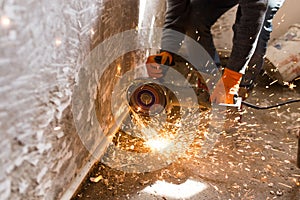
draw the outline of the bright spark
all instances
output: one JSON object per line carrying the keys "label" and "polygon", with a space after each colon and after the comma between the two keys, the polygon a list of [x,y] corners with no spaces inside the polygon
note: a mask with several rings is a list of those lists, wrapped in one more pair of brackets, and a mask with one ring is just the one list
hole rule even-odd
{"label": "bright spark", "polygon": [[290,82],[289,87],[291,89],[293,89],[297,86],[295,84],[291,83]]}
{"label": "bright spark", "polygon": [[95,33],[95,32],[92,28],[91,30],[91,35],[92,37]]}
{"label": "bright spark", "polygon": [[57,131],[61,129],[61,127],[57,126],[59,127],[55,127],[54,130],[55,131]]}
{"label": "bright spark", "polygon": [[8,27],[9,26],[11,21],[10,20],[8,17],[4,16],[2,16],[1,19],[1,23],[3,27]]}
{"label": "bright spark", "polygon": [[166,148],[170,143],[170,141],[166,139],[162,138],[158,139],[152,139],[148,140],[145,144],[151,148],[153,150],[160,151]]}
{"label": "bright spark", "polygon": [[58,37],[55,41],[56,46],[60,46],[62,43],[61,39],[59,38]]}

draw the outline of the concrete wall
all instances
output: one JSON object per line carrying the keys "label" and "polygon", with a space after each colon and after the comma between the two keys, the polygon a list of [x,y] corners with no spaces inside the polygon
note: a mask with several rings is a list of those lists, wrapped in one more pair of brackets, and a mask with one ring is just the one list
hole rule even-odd
{"label": "concrete wall", "polygon": [[[63,1],[33,0],[26,1],[8,0],[0,0],[0,97],[0,128],[1,132],[0,149],[0,199],[59,199],[90,159],[90,155],[79,138],[73,122],[73,116],[71,110],[72,94],[78,73],[84,60],[95,46],[113,34],[136,27],[138,20],[138,1],[134,0],[67,0]],[[121,58],[117,62],[123,63],[125,59]]]}

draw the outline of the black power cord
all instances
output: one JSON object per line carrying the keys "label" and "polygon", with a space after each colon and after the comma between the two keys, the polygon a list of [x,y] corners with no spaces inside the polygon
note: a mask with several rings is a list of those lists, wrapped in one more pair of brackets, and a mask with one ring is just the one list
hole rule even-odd
{"label": "black power cord", "polygon": [[274,108],[277,107],[293,103],[300,102],[300,99],[294,99],[296,100],[291,100],[280,103],[274,105],[266,106],[258,106],[248,102],[244,101],[242,101],[242,104],[248,107],[261,110]]}
{"label": "black power cord", "polygon": [[[293,99],[295,100],[291,100],[276,104],[277,105],[265,106],[259,106],[252,104],[248,102],[242,101],[242,104],[248,107],[251,107],[252,108],[261,110],[274,108],[276,107],[285,105],[293,103],[300,102],[300,99]],[[300,134],[298,137],[298,142],[297,159],[297,167],[300,168]]]}

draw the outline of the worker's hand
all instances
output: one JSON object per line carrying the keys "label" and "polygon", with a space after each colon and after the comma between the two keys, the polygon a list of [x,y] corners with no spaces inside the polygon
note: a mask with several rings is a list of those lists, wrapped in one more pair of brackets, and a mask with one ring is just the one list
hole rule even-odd
{"label": "worker's hand", "polygon": [[217,83],[212,93],[210,98],[212,103],[216,103],[221,104],[219,103],[230,104],[234,104],[234,96],[238,94],[239,86],[242,76],[242,74],[234,71],[227,68],[225,68],[223,74],[221,78]]}
{"label": "worker's hand", "polygon": [[161,78],[163,75],[161,66],[155,61],[155,59],[157,55],[152,55],[150,56],[149,56],[146,62],[146,66],[147,70],[149,76],[153,78]]}
{"label": "worker's hand", "polygon": [[171,65],[175,62],[173,62],[173,57],[170,53],[166,52],[162,52],[159,54],[149,56],[146,62],[146,66],[147,70],[149,76],[155,78],[160,78],[164,76],[164,74],[161,64],[164,65]]}

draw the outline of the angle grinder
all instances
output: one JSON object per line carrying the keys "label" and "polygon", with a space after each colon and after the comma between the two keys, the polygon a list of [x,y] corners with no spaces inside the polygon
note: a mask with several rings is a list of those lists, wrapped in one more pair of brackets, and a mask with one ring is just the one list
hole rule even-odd
{"label": "angle grinder", "polygon": [[166,94],[166,88],[156,83],[138,83],[138,81],[136,81],[136,83],[132,85],[128,88],[127,95],[127,99],[130,106],[132,110],[136,113],[146,116],[150,116],[158,114],[162,112],[165,108],[168,100],[167,101],[168,96]]}

